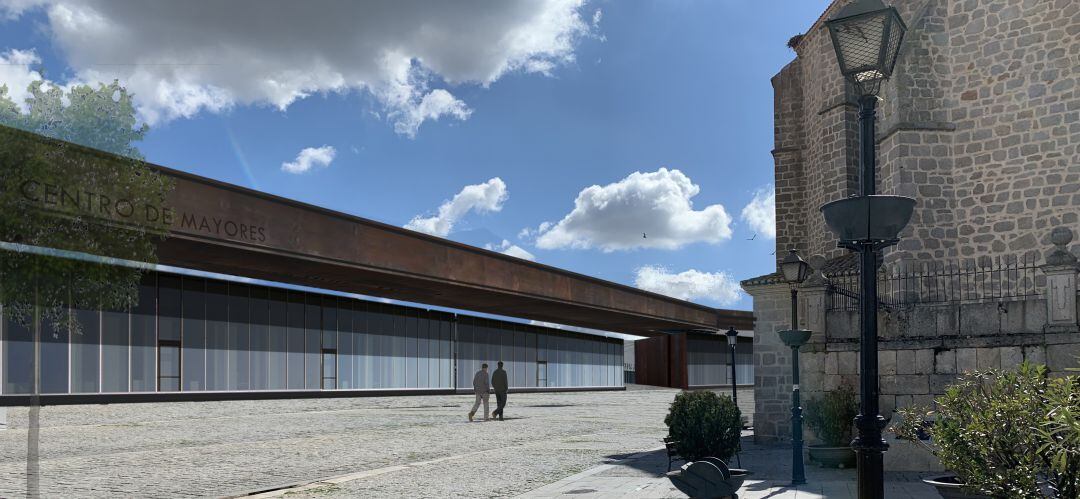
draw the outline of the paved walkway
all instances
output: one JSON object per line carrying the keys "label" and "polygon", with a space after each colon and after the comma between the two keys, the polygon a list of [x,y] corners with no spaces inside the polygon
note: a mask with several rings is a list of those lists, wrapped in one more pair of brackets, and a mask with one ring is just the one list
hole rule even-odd
{"label": "paved walkway", "polygon": [[[659,499],[688,497],[675,487],[666,475],[668,462],[665,449],[661,448],[636,454],[620,462],[601,465],[518,496],[529,499],[560,497],[608,499]],[[747,480],[739,492],[740,499],[807,499],[828,498],[853,499],[857,497],[855,470],[824,469],[811,464],[806,465],[807,484],[796,487],[790,486],[791,468],[790,448],[754,445],[749,437],[744,437],[743,452],[740,456],[742,467],[750,470],[755,474]],[[918,499],[939,497],[934,489],[922,483],[918,473],[888,473],[885,494],[890,499]],[[676,470],[684,463],[678,462],[672,466]]]}

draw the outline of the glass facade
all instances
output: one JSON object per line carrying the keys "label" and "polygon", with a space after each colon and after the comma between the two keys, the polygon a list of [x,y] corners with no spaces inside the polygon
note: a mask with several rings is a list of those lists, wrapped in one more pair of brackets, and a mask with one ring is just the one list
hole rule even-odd
{"label": "glass facade", "polygon": [[[690,334],[687,338],[687,355],[688,385],[696,386],[729,385],[731,376],[729,344],[726,337],[722,335],[708,335]],[[738,384],[753,384],[753,372],[752,343],[749,338],[744,338],[736,343],[736,376]]]}
{"label": "glass facade", "polygon": [[458,387],[471,387],[473,374],[485,363],[489,364],[489,371],[493,371],[498,361],[503,360],[510,388],[537,388],[602,387],[623,386],[623,344],[621,340],[565,332],[528,325],[459,316],[457,326],[458,365],[457,382]]}
{"label": "glass facade", "polygon": [[[91,307],[71,307],[79,328],[78,333],[43,328],[41,354],[41,393],[101,393],[201,391],[416,389],[471,389],[473,375],[485,361],[494,370],[497,361],[504,361],[511,388],[622,387],[622,340],[410,307],[173,274],[149,273],[139,287],[139,303],[130,311],[96,310]],[[28,327],[6,318],[0,322],[0,388],[3,394],[28,394],[33,388],[33,337]]]}

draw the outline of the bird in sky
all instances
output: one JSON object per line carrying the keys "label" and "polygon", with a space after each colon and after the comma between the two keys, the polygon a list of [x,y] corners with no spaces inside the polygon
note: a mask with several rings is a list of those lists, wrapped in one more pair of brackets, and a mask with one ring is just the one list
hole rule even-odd
{"label": "bird in sky", "polygon": [[646,238],[647,238],[646,233],[643,233],[643,239]]}
{"label": "bird in sky", "polygon": [[756,239],[757,233],[755,233],[751,238],[747,238],[747,240],[752,241]]}

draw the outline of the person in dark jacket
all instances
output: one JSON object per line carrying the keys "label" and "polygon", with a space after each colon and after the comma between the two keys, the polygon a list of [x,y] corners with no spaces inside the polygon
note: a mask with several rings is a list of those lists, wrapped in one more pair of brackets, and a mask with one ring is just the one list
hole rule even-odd
{"label": "person in dark jacket", "polygon": [[497,399],[497,407],[492,416],[497,416],[502,422],[504,409],[507,400],[508,382],[507,374],[503,367],[503,362],[499,360],[497,367],[492,376],[491,383]]}

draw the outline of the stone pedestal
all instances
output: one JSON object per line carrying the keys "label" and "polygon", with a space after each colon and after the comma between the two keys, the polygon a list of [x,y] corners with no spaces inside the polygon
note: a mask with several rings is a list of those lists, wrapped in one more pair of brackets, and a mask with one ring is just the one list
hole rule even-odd
{"label": "stone pedestal", "polygon": [[799,328],[814,331],[809,342],[825,342],[826,333],[827,289],[825,285],[817,285],[800,288],[798,297],[800,310],[799,315],[800,321]]}
{"label": "stone pedestal", "polygon": [[1047,256],[1045,265],[1040,267],[1047,277],[1045,294],[1047,307],[1047,321],[1043,331],[1050,332],[1075,332],[1079,330],[1077,318],[1076,298],[1077,290],[1077,258],[1066,249],[1073,236],[1071,230],[1060,227],[1053,230],[1051,234],[1051,242],[1055,245],[1055,249]]}
{"label": "stone pedestal", "polygon": [[1077,321],[1076,298],[1076,291],[1077,271],[1075,266],[1043,266],[1042,270],[1047,275],[1046,297],[1047,311],[1047,321],[1044,332],[1074,332],[1079,330]]}
{"label": "stone pedestal", "polygon": [[826,339],[826,321],[828,281],[823,272],[826,261],[822,255],[812,255],[807,261],[813,272],[799,289],[799,313],[800,323],[794,327],[814,331],[810,343],[824,343]]}

